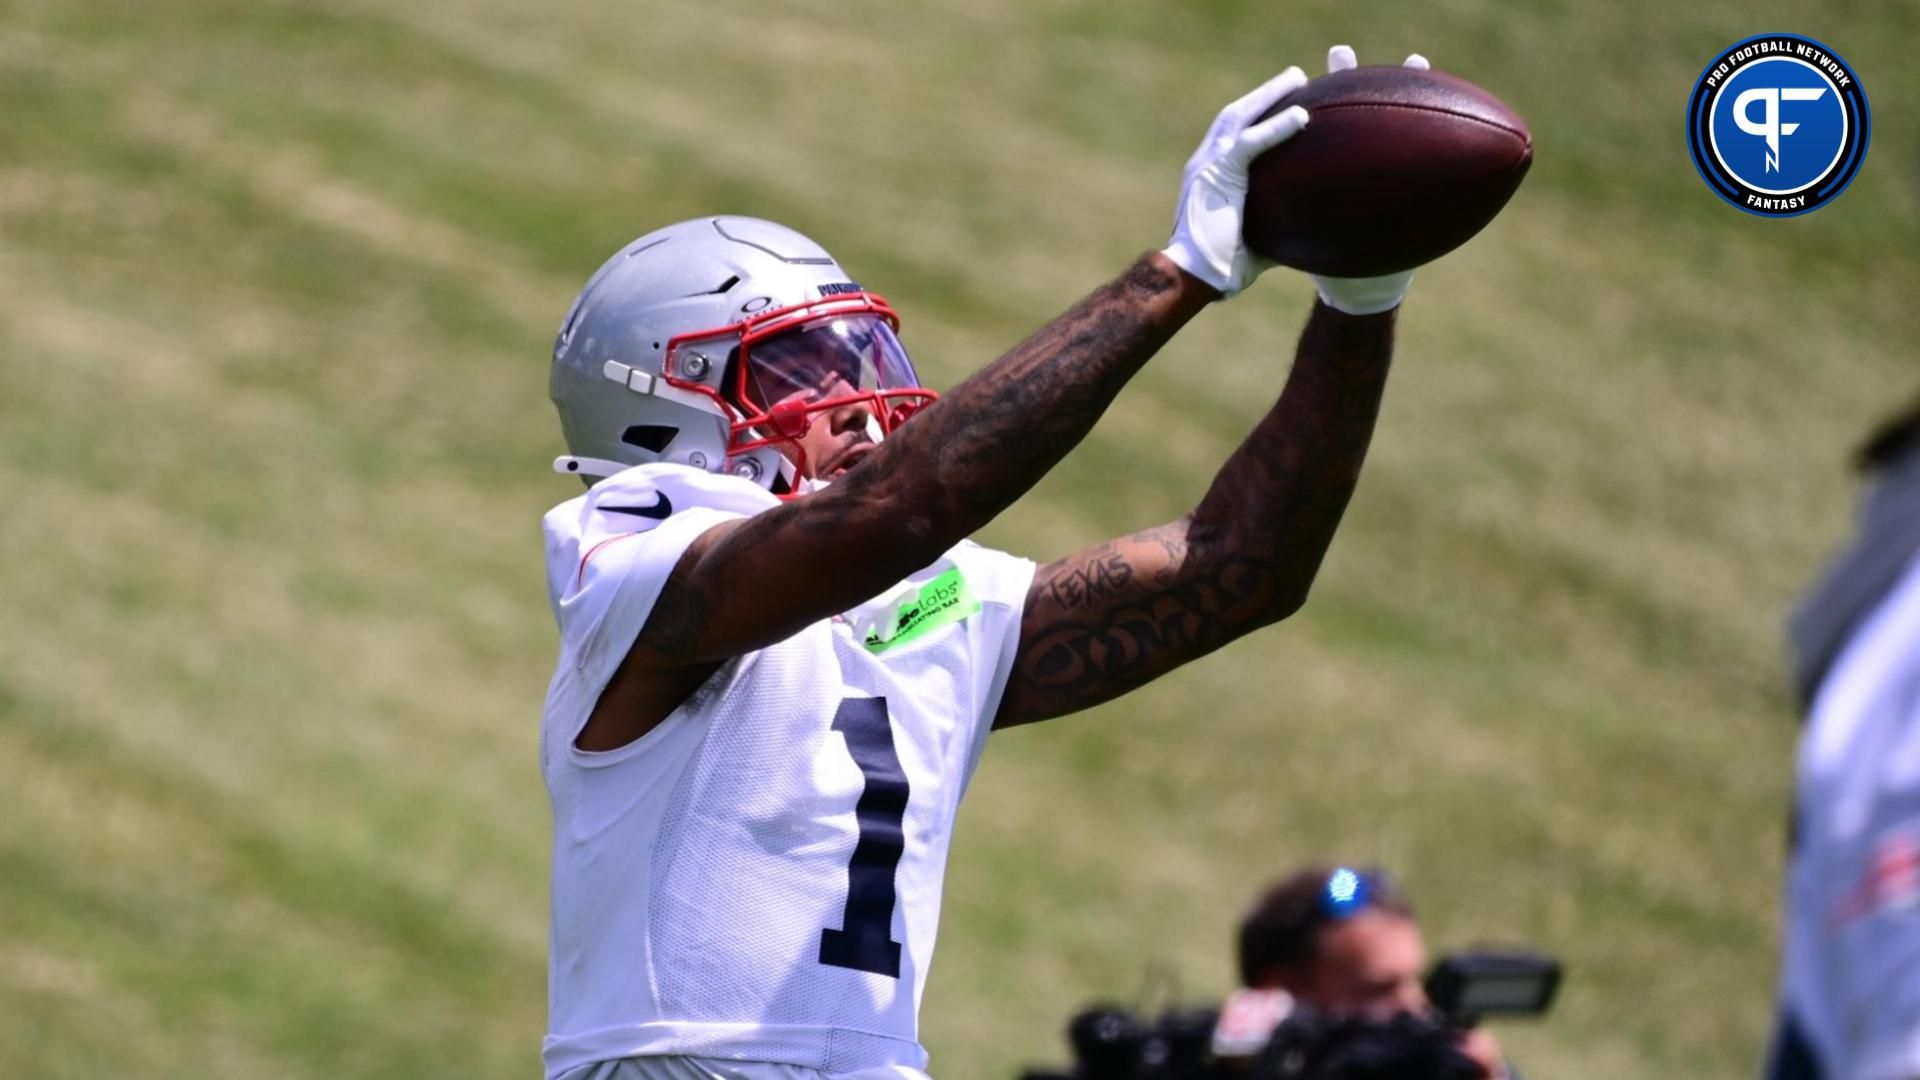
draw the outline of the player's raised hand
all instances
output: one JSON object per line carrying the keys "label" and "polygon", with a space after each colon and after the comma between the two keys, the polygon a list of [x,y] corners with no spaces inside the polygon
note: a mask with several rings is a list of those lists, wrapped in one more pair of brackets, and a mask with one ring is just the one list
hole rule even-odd
{"label": "player's raised hand", "polygon": [[1299,67],[1291,67],[1223,109],[1186,165],[1172,238],[1164,254],[1184,270],[1229,297],[1240,291],[1273,264],[1246,250],[1241,236],[1250,162],[1261,153],[1298,133],[1309,122],[1306,110],[1295,106],[1257,124],[1253,121],[1282,98],[1305,85],[1309,79]]}
{"label": "player's raised hand", "polygon": [[[1316,275],[1312,278],[1320,297],[1327,305],[1345,313],[1355,315],[1379,314],[1398,307],[1410,286],[1413,271],[1408,271],[1371,278],[1339,278]],[[1339,44],[1328,49],[1327,66],[1330,74],[1350,70],[1357,66],[1357,55],[1349,45]],[[1430,62],[1421,53],[1412,53],[1404,60],[1402,66],[1424,71],[1430,69]]]}

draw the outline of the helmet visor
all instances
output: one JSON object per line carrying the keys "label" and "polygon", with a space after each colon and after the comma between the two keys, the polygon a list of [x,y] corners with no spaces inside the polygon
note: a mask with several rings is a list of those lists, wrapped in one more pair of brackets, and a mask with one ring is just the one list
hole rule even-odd
{"label": "helmet visor", "polygon": [[751,343],[746,348],[741,394],[744,401],[768,413],[778,406],[814,406],[845,397],[895,390],[916,389],[921,385],[904,348],[886,319],[866,312],[825,317]]}

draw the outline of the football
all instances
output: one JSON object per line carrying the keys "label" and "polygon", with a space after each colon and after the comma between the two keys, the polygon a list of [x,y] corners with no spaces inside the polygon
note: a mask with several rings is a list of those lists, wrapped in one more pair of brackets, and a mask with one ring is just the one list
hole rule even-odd
{"label": "football", "polygon": [[1261,119],[1297,104],[1308,110],[1309,122],[1299,134],[1259,156],[1252,165],[1242,233],[1250,250],[1288,266],[1329,276],[1367,277],[1407,270],[1442,256],[1470,239],[1499,213],[1527,174],[1533,155],[1531,135],[1523,120],[1497,98],[1467,81],[1445,73],[1400,67],[1366,66],[1320,76],[1274,105]]}

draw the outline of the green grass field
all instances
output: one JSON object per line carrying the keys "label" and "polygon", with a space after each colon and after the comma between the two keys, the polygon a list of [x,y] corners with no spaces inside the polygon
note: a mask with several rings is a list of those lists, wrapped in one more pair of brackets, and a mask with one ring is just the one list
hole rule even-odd
{"label": "green grass field", "polygon": [[[1207,997],[1229,986],[1230,928],[1257,885],[1297,860],[1327,855],[1385,861],[1421,902],[1433,942],[1527,941],[1565,955],[1572,976],[1549,1023],[1498,1030],[1532,1077],[1743,1077],[1754,1070],[1768,1018],[1793,725],[1777,647],[1783,605],[1846,526],[1850,441],[1915,388],[1919,75],[1906,59],[1920,7],[1869,0],[1817,17],[1801,5],[1446,1],[1385,12],[1332,3],[782,4],[332,0],[0,0],[0,1068],[3,1077],[530,1077],[544,1026],[546,810],[534,738],[553,648],[540,568],[538,514],[577,489],[546,470],[560,446],[544,383],[550,338],[578,284],[621,242],[660,223],[718,210],[776,217],[815,235],[901,308],[916,359],[945,387],[1165,238],[1181,162],[1220,103],[1340,39],[1381,63],[1415,48],[1498,92],[1532,121],[1538,164],[1500,222],[1416,283],[1375,456],[1310,605],[1297,619],[1100,712],[998,737],[964,814],[923,1026],[938,1075],[981,1080],[1065,1056],[1059,1026],[1087,998]],[[1040,558],[1182,513],[1280,385],[1309,289],[1279,272],[1189,330],[1131,389],[1086,445],[985,538]],[[1767,29],[1811,33],[1853,63],[1877,110],[1867,166],[1835,206],[1790,222],[1750,219],[1713,198],[1686,160],[1681,111],[1698,69],[1718,47]]]}

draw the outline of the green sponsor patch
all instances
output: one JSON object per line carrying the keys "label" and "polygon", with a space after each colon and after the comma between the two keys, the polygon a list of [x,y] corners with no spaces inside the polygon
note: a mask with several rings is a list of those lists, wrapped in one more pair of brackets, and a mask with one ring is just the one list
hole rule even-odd
{"label": "green sponsor patch", "polygon": [[869,633],[863,645],[872,652],[878,653],[911,640],[939,627],[958,621],[978,611],[981,606],[957,568],[945,572],[922,587],[916,596],[903,601]]}

